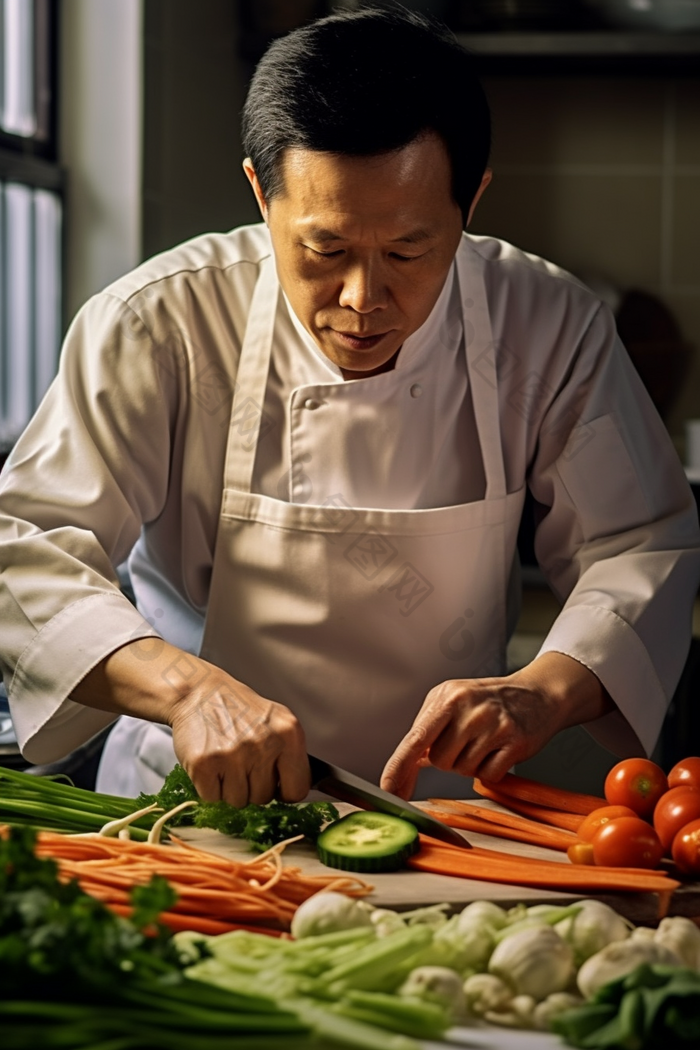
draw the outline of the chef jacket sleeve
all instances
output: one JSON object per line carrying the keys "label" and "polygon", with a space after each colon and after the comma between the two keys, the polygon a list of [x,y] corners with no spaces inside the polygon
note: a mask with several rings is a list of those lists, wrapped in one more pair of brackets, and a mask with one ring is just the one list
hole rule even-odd
{"label": "chef jacket sleeve", "polygon": [[99,661],[126,642],[158,635],[120,591],[115,569],[127,556],[144,522],[154,519],[163,504],[168,478],[173,390],[166,388],[173,378],[159,368],[149,333],[129,305],[105,292],[88,302],[68,331],[58,374],[36,414],[12,452],[0,478],[0,671],[6,686],[18,741],[26,758],[38,764],[60,758],[117,717],[70,701],[71,691]]}
{"label": "chef jacket sleeve", "polygon": [[563,607],[540,651],[557,651],[572,656],[594,672],[615,701],[616,711],[585,726],[599,743],[621,756],[652,751],[687,655],[691,633],[693,604],[700,578],[700,540],[695,503],[671,440],[616,333],[614,318],[606,307],[599,308],[588,327],[567,373],[549,378],[557,388],[541,423],[529,482],[540,512],[534,545],[539,564]]}

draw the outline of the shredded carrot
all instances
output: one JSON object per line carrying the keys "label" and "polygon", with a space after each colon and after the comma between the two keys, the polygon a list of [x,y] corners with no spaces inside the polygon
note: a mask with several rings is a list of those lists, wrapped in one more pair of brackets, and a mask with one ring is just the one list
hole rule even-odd
{"label": "shredded carrot", "polygon": [[[159,917],[159,921],[173,932],[188,930],[207,935],[216,935],[241,930],[263,934],[278,938],[283,936],[282,931],[269,929],[265,927],[236,923],[229,923],[202,917],[183,916],[173,912],[162,912]],[[110,902],[106,902],[111,911],[123,917],[130,918],[133,913],[133,907]]]}
{"label": "shredded carrot", "polygon": [[525,817],[565,830],[576,832],[582,823],[584,816],[523,801],[498,790],[498,786],[474,778],[473,786],[475,791],[482,796],[503,806]]}
{"label": "shredded carrot", "polygon": [[369,884],[352,875],[309,876],[296,867],[285,867],[281,861],[282,843],[263,854],[245,860],[231,859],[206,852],[182,840],[170,845],[153,844],[92,835],[76,837],[53,832],[39,832],[35,851],[39,857],[51,857],[58,862],[60,876],[66,879],[75,878],[84,890],[113,907],[127,907],[131,887],[147,883],[155,873],[166,878],[179,897],[171,910],[173,924],[202,932],[202,921],[223,924],[227,929],[242,923],[261,923],[287,929],[298,905],[316,893],[332,887],[355,897],[365,896],[373,890]]}
{"label": "shredded carrot", "polygon": [[607,804],[605,799],[544,784],[534,780],[507,773],[499,782],[479,781],[485,786],[522,801],[574,814],[587,815],[594,810]]}
{"label": "shredded carrot", "polygon": [[[569,847],[576,842],[576,836],[571,832],[560,830],[519,817],[510,816],[506,814],[497,814],[491,820],[491,810],[465,805],[463,810],[458,813],[429,809],[421,805],[421,809],[429,815],[452,827],[541,846],[566,852]],[[499,821],[498,817],[505,817]]]}

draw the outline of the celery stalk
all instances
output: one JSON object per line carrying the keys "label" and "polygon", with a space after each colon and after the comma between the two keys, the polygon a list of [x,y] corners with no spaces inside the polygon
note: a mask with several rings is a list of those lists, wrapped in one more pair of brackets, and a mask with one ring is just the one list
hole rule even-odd
{"label": "celery stalk", "polygon": [[412,955],[430,943],[432,939],[432,932],[428,927],[419,925],[394,932],[356,951],[349,960],[331,968],[323,975],[323,983],[332,988],[337,987],[340,992],[349,987],[372,989],[377,987],[377,982],[389,976],[404,959]]}

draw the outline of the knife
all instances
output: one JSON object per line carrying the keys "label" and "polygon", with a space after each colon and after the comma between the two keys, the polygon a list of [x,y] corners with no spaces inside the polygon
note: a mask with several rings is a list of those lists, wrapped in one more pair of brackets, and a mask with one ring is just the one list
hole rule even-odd
{"label": "knife", "polygon": [[334,798],[354,805],[360,808],[378,811],[391,814],[412,823],[422,833],[461,848],[471,848],[471,844],[455,830],[429,816],[417,807],[365,780],[343,769],[311,755],[307,755],[311,771],[311,787],[324,792]]}

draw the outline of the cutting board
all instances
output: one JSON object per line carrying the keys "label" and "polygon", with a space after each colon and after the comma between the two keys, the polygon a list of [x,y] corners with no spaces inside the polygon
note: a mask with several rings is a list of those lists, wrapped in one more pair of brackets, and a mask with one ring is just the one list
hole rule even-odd
{"label": "cutting board", "polygon": [[[506,908],[522,902],[526,905],[544,903],[565,904],[579,899],[584,895],[444,876],[408,869],[393,873],[367,876],[366,880],[375,888],[367,899],[374,905],[399,910],[408,910],[425,905],[446,902],[455,913],[474,900],[490,900]],[[611,892],[586,895],[602,900],[637,925],[655,925],[658,920],[658,899],[656,894]],[[246,843],[213,831],[183,828],[178,831],[180,837],[214,853],[239,859],[250,859],[251,853]],[[531,857],[569,863],[565,855],[557,851],[470,832],[464,835],[475,845],[500,850],[512,856]],[[333,874],[334,870],[321,864],[312,845],[305,843],[295,843],[284,849],[284,864],[302,867],[307,874]],[[684,885],[674,893],[668,914],[700,917],[700,883],[695,882]],[[341,814],[352,811],[353,807],[338,802],[337,807]],[[497,805],[479,800],[477,804],[498,809]]]}

